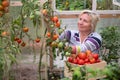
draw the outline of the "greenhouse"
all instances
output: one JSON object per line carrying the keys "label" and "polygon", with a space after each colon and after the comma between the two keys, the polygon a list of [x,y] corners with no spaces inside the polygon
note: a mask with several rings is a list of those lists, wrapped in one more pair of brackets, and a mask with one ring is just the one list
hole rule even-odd
{"label": "greenhouse", "polygon": [[120,42],[119,44],[120,38],[120,0],[0,0],[0,80],[120,80],[120,70],[119,72],[120,66]]}

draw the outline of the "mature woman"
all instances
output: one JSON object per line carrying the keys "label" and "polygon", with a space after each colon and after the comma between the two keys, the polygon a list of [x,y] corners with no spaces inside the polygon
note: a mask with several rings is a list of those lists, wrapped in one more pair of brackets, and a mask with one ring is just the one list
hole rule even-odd
{"label": "mature woman", "polygon": [[99,17],[98,14],[95,13],[89,10],[85,10],[81,12],[78,19],[78,31],[72,30],[64,30],[66,31],[62,33],[59,38],[61,39],[59,40],[63,40],[64,38],[67,39],[70,45],[71,47],[72,45],[72,52],[75,53],[79,53],[79,51],[83,51],[83,52],[87,50],[91,50],[93,52],[98,53],[101,45],[102,39],[100,35],[96,32],[95,31],[97,22],[99,21]]}

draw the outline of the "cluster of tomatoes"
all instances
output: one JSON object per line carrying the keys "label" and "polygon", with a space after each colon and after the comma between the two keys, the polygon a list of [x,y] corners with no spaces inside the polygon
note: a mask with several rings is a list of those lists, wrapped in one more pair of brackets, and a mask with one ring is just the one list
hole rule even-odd
{"label": "cluster of tomatoes", "polygon": [[63,42],[59,42],[58,40],[59,36],[63,31],[62,27],[61,29],[60,26],[60,21],[57,15],[56,17],[55,15],[53,16],[51,15],[50,17],[49,10],[45,9],[44,10],[43,8],[42,13],[45,18],[45,22],[47,20],[49,24],[50,22],[49,27],[51,30],[49,30],[46,34],[47,41],[47,45],[53,47],[51,48],[59,47],[59,48],[63,47]]}
{"label": "cluster of tomatoes", "polygon": [[23,41],[21,41],[23,40],[17,37],[15,37],[14,40],[15,41],[19,44],[21,44],[22,48],[23,47],[27,44]]}
{"label": "cluster of tomatoes", "polygon": [[86,52],[81,52],[77,54],[78,55],[72,54],[72,55],[68,57],[67,61],[71,63],[80,65],[91,64],[97,63],[101,61],[99,57],[99,54],[97,53],[93,53],[89,50],[86,50]]}
{"label": "cluster of tomatoes", "polygon": [[9,2],[8,0],[0,0],[0,17],[4,15],[4,14],[8,12]]}
{"label": "cluster of tomatoes", "polygon": [[[23,47],[27,46],[26,45],[26,44],[21,38],[17,37],[15,37],[14,40],[15,41],[20,45]],[[29,28],[27,27],[23,27],[22,30],[25,34],[26,33],[29,31]],[[41,42],[40,41],[40,38],[36,38],[35,41],[37,43]]]}
{"label": "cluster of tomatoes", "polygon": [[[52,16],[50,20],[54,23],[50,25],[52,26],[50,27],[56,26],[54,27],[60,28],[60,22],[57,16]],[[43,9],[42,12],[43,15],[47,17],[49,15],[49,11],[47,9]]]}
{"label": "cluster of tomatoes", "polygon": [[[46,34],[46,36],[49,41],[48,40],[48,45],[52,46],[53,47],[54,46],[55,48],[56,44],[56,41],[59,37],[58,33],[54,30],[52,31],[48,31]],[[53,16],[55,17],[52,17],[51,21],[54,23],[49,26],[54,29],[57,27],[54,28],[55,25],[53,24],[58,24],[56,23],[60,21],[59,20],[57,16]],[[60,23],[59,25],[56,25],[60,27]]]}

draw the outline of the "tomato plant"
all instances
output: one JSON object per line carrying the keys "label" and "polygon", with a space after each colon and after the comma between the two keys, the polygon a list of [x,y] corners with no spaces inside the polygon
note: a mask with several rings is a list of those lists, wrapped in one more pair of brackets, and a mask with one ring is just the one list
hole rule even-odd
{"label": "tomato plant", "polygon": [[[16,16],[11,16],[10,13],[11,11],[9,7],[10,7],[10,0],[0,0],[0,55],[1,53],[0,58],[1,62],[0,63],[0,67],[1,65],[0,70],[4,73],[0,73],[2,77],[0,77],[0,80],[7,80],[10,74],[9,71],[10,67],[17,62],[17,55],[19,55],[21,53],[22,47],[26,47],[24,46],[29,45],[28,42],[33,42],[33,44],[35,39],[30,35],[29,31],[30,31],[29,27],[24,27],[27,25],[26,20],[30,21],[33,25],[34,29],[36,29],[34,33],[37,34],[34,36],[39,37],[41,36],[39,35],[38,34],[39,26],[41,25],[40,22],[41,22],[40,17],[40,13],[38,13],[40,9],[40,4],[39,6],[38,0],[31,1],[21,0],[22,6],[20,9],[18,14],[11,13],[14,15],[18,15]],[[33,7],[30,7],[31,6]]]}

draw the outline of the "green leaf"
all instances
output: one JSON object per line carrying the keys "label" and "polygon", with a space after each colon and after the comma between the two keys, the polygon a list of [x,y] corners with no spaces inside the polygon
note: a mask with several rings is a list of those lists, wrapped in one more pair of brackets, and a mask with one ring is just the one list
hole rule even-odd
{"label": "green leaf", "polygon": [[16,62],[16,59],[14,55],[10,53],[8,55],[10,60],[13,62]]}

